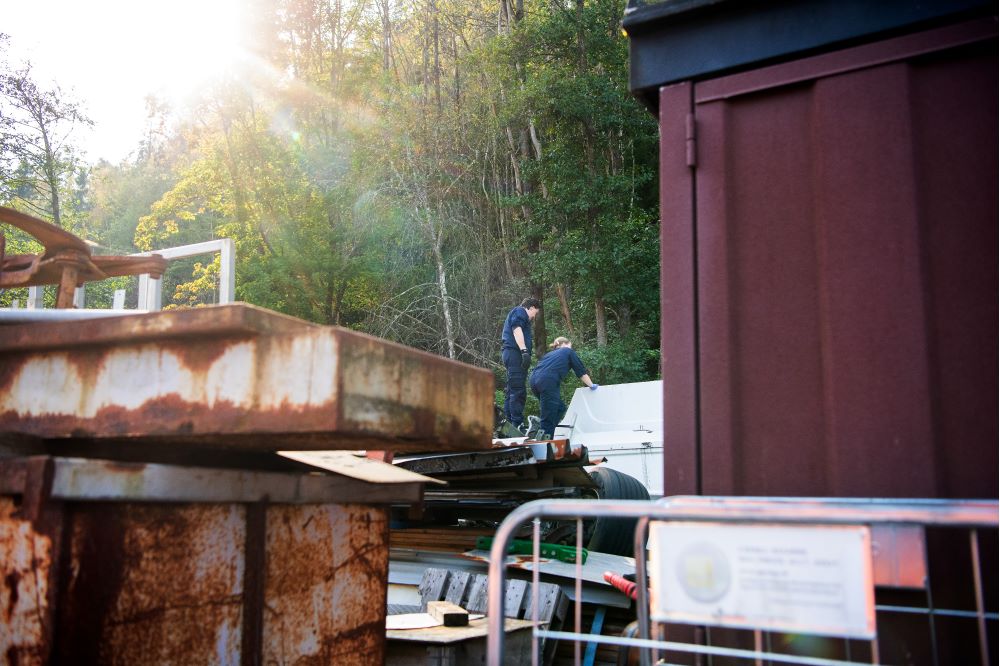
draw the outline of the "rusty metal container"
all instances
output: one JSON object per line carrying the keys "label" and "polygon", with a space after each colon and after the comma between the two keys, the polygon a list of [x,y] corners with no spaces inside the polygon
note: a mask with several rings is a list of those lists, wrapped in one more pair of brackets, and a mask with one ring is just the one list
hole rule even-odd
{"label": "rusty metal container", "polygon": [[375,664],[383,662],[388,571],[389,505],[420,503],[427,477],[342,450],[417,451],[491,447],[493,379],[486,371],[339,328],[321,327],[242,304],[211,308],[79,321],[0,326],[0,662],[11,664],[78,663],[121,664]]}
{"label": "rusty metal container", "polygon": [[665,494],[995,498],[998,481],[997,117],[997,5],[976,0],[862,2],[858,0],[632,1],[624,24],[630,35],[633,90],[660,118],[662,356],[664,386]]}
{"label": "rusty metal container", "polygon": [[381,448],[399,451],[490,448],[492,433],[493,377],[488,371],[341,328],[317,326],[243,303],[223,306],[104,319],[0,327],[0,432],[17,433],[45,439],[127,443],[155,450],[157,441],[263,451],[278,448],[308,450]]}
{"label": "rusty metal container", "polygon": [[0,659],[9,664],[76,663],[127,664],[289,664],[293,663],[368,664],[382,662],[388,567],[388,504],[420,501],[421,480],[376,484],[336,475],[261,472],[47,457],[0,459]]}

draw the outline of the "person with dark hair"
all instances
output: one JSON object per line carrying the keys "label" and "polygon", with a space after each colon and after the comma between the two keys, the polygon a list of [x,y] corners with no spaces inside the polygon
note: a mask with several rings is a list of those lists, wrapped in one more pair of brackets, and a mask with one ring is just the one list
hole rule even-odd
{"label": "person with dark hair", "polygon": [[586,368],[577,354],[572,348],[572,342],[564,337],[557,337],[549,347],[550,351],[541,358],[530,375],[530,387],[539,400],[541,422],[534,440],[544,440],[552,438],[555,428],[566,412],[567,406],[562,400],[560,392],[561,383],[571,368],[581,381],[593,391],[600,386],[592,381]]}
{"label": "person with dark hair", "polygon": [[501,339],[501,360],[507,372],[507,379],[505,388],[504,417],[521,432],[525,432],[525,428],[523,411],[527,395],[526,386],[527,371],[531,361],[532,339],[531,323],[540,309],[542,303],[537,299],[528,297],[509,312],[504,323]]}

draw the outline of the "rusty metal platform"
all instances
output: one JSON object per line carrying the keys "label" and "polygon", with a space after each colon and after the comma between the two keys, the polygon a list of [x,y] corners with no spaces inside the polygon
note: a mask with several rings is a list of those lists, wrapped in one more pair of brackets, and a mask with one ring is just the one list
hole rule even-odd
{"label": "rusty metal platform", "polygon": [[342,328],[318,326],[243,303],[205,308],[71,322],[50,322],[0,327],[0,433],[31,436],[50,441],[88,441],[209,445],[248,451],[349,449],[370,448],[410,451],[490,449],[494,377],[487,371]]}

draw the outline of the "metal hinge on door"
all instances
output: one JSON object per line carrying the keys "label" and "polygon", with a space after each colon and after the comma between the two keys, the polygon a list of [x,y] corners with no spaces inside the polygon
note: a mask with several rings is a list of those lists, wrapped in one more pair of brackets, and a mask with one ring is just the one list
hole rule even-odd
{"label": "metal hinge on door", "polygon": [[688,114],[686,118],[686,134],[685,138],[686,148],[686,163],[688,167],[696,167],[696,124],[694,114]]}

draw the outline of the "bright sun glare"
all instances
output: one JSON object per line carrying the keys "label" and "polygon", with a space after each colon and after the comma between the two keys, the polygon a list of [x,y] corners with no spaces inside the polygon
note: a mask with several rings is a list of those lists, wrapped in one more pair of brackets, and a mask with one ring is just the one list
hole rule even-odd
{"label": "bright sun glare", "polygon": [[180,112],[195,90],[230,69],[240,60],[241,0],[172,0],[168,2],[137,2],[133,0],[36,0],[32,2],[14,2],[5,8],[0,31],[11,35],[11,56],[33,62],[35,77],[42,82],[55,81],[65,90],[72,89],[96,124],[85,147],[92,158],[119,159],[135,147],[145,122],[145,96],[156,95]]}
{"label": "bright sun glare", "polygon": [[145,45],[149,68],[147,82],[155,86],[155,90],[176,106],[181,105],[189,95],[202,85],[231,69],[239,60],[238,0],[181,0],[158,5],[151,20],[156,26],[157,39]]}

